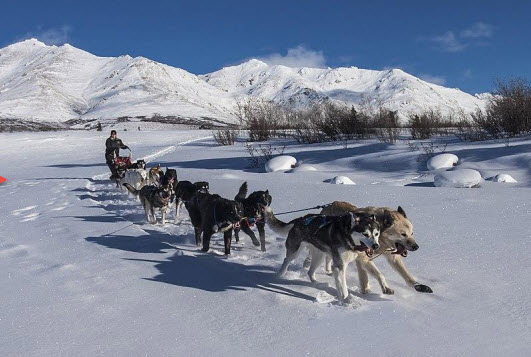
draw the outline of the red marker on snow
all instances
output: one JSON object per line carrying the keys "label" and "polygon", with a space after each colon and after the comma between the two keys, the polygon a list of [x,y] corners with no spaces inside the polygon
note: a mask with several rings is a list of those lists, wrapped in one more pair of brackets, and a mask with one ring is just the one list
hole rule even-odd
{"label": "red marker on snow", "polygon": [[0,184],[6,181],[8,179],[5,178],[0,176]]}

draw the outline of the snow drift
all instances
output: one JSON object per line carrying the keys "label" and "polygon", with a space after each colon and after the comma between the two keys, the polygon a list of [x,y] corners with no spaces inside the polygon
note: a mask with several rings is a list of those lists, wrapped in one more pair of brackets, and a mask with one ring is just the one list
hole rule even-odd
{"label": "snow drift", "polygon": [[447,171],[435,175],[434,180],[434,185],[438,187],[445,187],[466,188],[479,187],[482,180],[481,174],[477,171],[472,169],[457,169],[459,170]]}

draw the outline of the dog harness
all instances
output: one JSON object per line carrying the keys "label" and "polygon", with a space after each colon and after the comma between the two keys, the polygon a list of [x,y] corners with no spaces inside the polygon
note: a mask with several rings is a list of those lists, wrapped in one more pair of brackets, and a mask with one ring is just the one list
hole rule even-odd
{"label": "dog harness", "polygon": [[[304,226],[309,226],[313,220],[319,217],[321,217],[322,222],[321,223],[318,227],[313,233],[313,234],[317,233],[318,230],[328,225],[334,221],[333,219],[328,221],[327,216],[321,215],[318,216],[314,216],[306,218],[303,222]],[[367,252],[368,247],[364,244],[360,245],[356,245],[351,239],[348,239],[346,243],[347,243],[349,249],[354,251]]]}
{"label": "dog harness", "polygon": [[314,216],[306,218],[303,222],[303,223],[305,226],[309,226],[314,219],[318,217],[321,217],[322,221],[320,225],[318,227],[316,231],[324,227],[332,222],[327,220],[327,216],[321,215],[317,216]]}
{"label": "dog harness", "polygon": [[[213,211],[214,225],[217,227],[219,227],[216,213],[216,206],[214,203]],[[240,222],[237,222],[232,224],[233,228],[237,228],[236,229],[240,227]]]}

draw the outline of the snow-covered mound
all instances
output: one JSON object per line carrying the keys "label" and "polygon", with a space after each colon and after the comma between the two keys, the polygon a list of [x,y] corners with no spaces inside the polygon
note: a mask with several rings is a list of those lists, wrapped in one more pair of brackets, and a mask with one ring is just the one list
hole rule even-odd
{"label": "snow-covered mound", "polygon": [[459,170],[446,171],[436,175],[434,178],[434,185],[438,187],[447,187],[464,188],[479,187],[482,180],[481,174],[477,171],[472,169],[457,169]]}
{"label": "snow-covered mound", "polygon": [[447,153],[443,153],[445,154],[440,154],[433,157],[428,160],[427,165],[428,170],[433,171],[431,170],[447,169],[451,168],[457,165],[459,159],[456,155]]}
{"label": "snow-covered mound", "polygon": [[358,106],[363,102],[376,108],[382,103],[388,109],[397,111],[403,119],[407,113],[423,111],[427,109],[440,109],[442,113],[449,113],[462,107],[467,113],[484,106],[485,100],[453,88],[447,88],[424,81],[399,69],[379,71],[348,67],[320,69],[316,68],[293,68],[280,65],[269,65],[255,58],[239,65],[229,67],[201,76],[210,84],[238,97],[253,96],[300,108],[306,108],[310,105],[319,103],[329,99],[341,104]]}
{"label": "snow-covered mound", "polygon": [[517,180],[516,180],[511,176],[508,174],[499,174],[495,176],[494,176],[492,180],[494,182],[513,183],[517,183]]}
{"label": "snow-covered mound", "polygon": [[334,184],[355,185],[356,183],[354,182],[349,178],[345,176],[337,176],[330,179],[325,181],[325,182],[333,184]]}
{"label": "snow-covered mound", "polygon": [[289,172],[291,173],[304,172],[313,171],[317,171],[317,170],[314,166],[306,164],[302,164],[302,165],[297,166],[290,170]]}
{"label": "snow-covered mound", "polygon": [[265,163],[265,168],[266,172],[284,171],[292,169],[296,164],[297,160],[293,157],[288,155],[282,155],[273,158],[269,160]]}

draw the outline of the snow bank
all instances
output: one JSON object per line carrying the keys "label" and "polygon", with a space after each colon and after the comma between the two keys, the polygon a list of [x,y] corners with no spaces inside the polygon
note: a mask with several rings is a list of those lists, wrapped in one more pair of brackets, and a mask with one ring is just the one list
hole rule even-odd
{"label": "snow bank", "polygon": [[479,185],[482,180],[481,174],[477,171],[472,169],[461,169],[457,170],[443,172],[439,174],[434,177],[434,185],[438,187],[451,187],[462,188],[479,187]]}
{"label": "snow bank", "polygon": [[431,170],[447,169],[456,166],[459,159],[456,155],[452,154],[444,153],[446,154],[440,154],[433,157],[428,160],[427,165],[428,170],[433,171]]}
{"label": "snow bank", "polygon": [[514,183],[517,183],[517,180],[516,180],[511,176],[507,174],[499,174],[495,176],[492,179],[493,182]]}
{"label": "snow bank", "polygon": [[313,171],[317,171],[317,170],[314,166],[305,164],[295,167],[289,171],[290,173],[303,172]]}
{"label": "snow bank", "polygon": [[266,162],[265,167],[266,172],[284,171],[292,169],[296,164],[297,160],[293,157],[288,155],[282,155],[273,158]]}
{"label": "snow bank", "polygon": [[356,183],[354,182],[349,178],[345,176],[337,176],[335,177],[325,181],[326,182],[333,184],[340,184],[351,185],[355,185]]}

